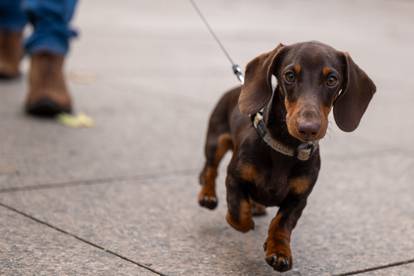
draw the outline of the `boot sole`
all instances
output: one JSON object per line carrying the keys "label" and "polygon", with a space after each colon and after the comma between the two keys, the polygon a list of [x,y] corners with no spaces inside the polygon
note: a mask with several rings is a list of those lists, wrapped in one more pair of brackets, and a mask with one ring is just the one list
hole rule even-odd
{"label": "boot sole", "polygon": [[26,106],[25,110],[27,114],[38,117],[51,118],[52,118],[59,114],[64,113],[72,113],[72,108],[70,107],[66,107],[62,106],[51,100],[47,98],[44,98],[37,101],[36,102]]}

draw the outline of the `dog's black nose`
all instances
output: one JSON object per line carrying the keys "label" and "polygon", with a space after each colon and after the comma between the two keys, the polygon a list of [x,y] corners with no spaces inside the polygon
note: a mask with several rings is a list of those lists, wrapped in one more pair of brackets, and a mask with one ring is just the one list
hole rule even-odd
{"label": "dog's black nose", "polygon": [[321,127],[321,123],[319,121],[313,120],[312,121],[308,121],[300,122],[298,125],[298,129],[299,133],[303,136],[303,138],[311,140],[313,138],[319,133]]}

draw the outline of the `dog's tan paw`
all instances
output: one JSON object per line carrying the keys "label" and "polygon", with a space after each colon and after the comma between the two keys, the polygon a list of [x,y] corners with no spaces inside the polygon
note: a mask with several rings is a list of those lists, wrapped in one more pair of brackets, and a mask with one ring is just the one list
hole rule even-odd
{"label": "dog's tan paw", "polygon": [[292,261],[291,257],[289,257],[282,255],[277,254],[274,254],[267,256],[265,259],[268,264],[273,267],[273,269],[280,272],[284,272],[290,270],[292,267]]}
{"label": "dog's tan paw", "polygon": [[292,267],[292,256],[289,244],[287,241],[281,240],[273,240],[267,239],[263,246],[264,250],[266,254],[265,260],[273,269],[280,272],[284,272],[290,270]]}
{"label": "dog's tan paw", "polygon": [[218,200],[217,196],[213,193],[208,193],[202,189],[199,194],[198,197],[198,201],[199,205],[208,209],[212,210],[216,208],[218,204]]}

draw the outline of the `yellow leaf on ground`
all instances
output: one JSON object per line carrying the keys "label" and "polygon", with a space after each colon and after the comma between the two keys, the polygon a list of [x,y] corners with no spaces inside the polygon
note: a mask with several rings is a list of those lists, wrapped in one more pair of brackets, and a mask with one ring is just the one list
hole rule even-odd
{"label": "yellow leaf on ground", "polygon": [[61,124],[69,127],[76,128],[89,128],[94,126],[94,120],[90,117],[84,114],[85,113],[80,113],[75,115],[64,113],[57,115],[57,121]]}

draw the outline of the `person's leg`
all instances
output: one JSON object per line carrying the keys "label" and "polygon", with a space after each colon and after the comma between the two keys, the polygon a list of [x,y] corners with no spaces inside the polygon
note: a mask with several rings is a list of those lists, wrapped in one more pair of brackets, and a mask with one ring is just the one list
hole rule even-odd
{"label": "person's leg", "polygon": [[77,0],[23,0],[23,8],[27,15],[30,22],[34,26],[34,31],[30,37],[26,40],[25,47],[26,50],[30,55],[38,52],[47,52],[60,55],[66,55],[69,49],[69,43],[70,39],[76,36],[76,32],[70,28],[70,22],[73,16],[77,2]]}
{"label": "person's leg", "polygon": [[3,30],[18,32],[22,31],[26,23],[26,17],[21,7],[21,0],[0,0],[0,29]]}
{"label": "person's leg", "polygon": [[21,0],[1,0],[0,3],[0,78],[13,78],[19,76],[19,65],[22,54],[22,35],[23,29],[26,23],[26,17],[21,7]]}
{"label": "person's leg", "polygon": [[23,7],[27,15],[29,21],[33,26],[34,30],[32,35],[28,38],[25,44],[25,49],[31,57],[31,61],[29,79],[29,92],[26,102],[26,110],[29,114],[38,115],[53,116],[62,112],[71,112],[72,108],[71,100],[66,85],[63,73],[63,66],[65,57],[69,50],[70,39],[77,35],[70,27],[70,23],[78,0],[24,0]]}

